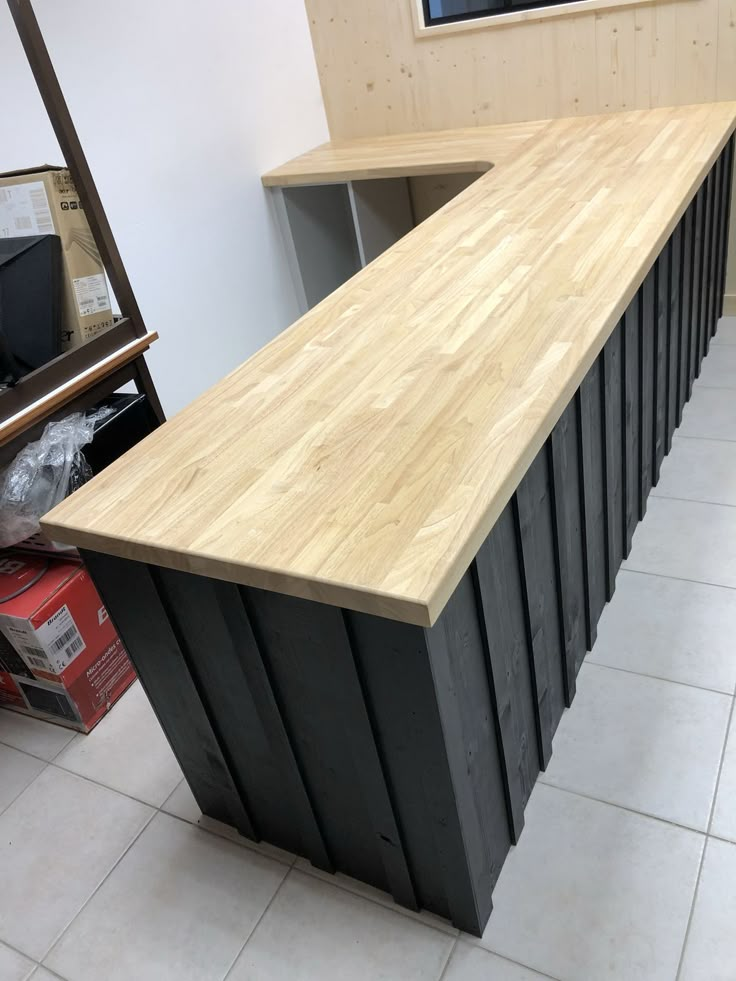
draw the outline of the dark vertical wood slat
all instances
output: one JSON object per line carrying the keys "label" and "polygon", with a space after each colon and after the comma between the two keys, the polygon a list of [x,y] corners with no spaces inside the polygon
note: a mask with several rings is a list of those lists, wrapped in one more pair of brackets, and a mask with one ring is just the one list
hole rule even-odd
{"label": "dark vertical wood slat", "polygon": [[250,839],[256,837],[251,820],[245,809],[222,752],[211,721],[206,712],[162,602],[151,571],[145,564],[85,551],[83,557],[111,618],[138,673],[142,685],[199,806],[204,814],[234,826]]}
{"label": "dark vertical wood slat", "polygon": [[642,293],[641,287],[624,314],[623,350],[625,378],[624,389],[625,502],[625,541],[624,554],[627,558],[631,549],[633,533],[640,517],[641,473],[640,427],[641,372],[640,362],[641,348],[640,322]]}
{"label": "dark vertical wood slat", "polygon": [[603,350],[604,453],[606,496],[606,526],[607,540],[606,597],[610,600],[614,592],[616,575],[623,559],[624,539],[623,438],[623,425],[622,346],[623,323],[619,322],[610,336]]}
{"label": "dark vertical wood slat", "polygon": [[700,362],[701,306],[702,302],[704,269],[703,262],[703,247],[705,216],[705,188],[702,184],[695,196],[694,239],[693,278],[691,287],[692,307],[691,311],[690,384],[690,394],[692,390],[692,382],[700,375]]}
{"label": "dark vertical wood slat", "polygon": [[451,919],[458,915],[470,930],[477,924],[477,907],[472,899],[473,887],[467,864],[435,691],[425,634],[422,628],[369,615],[344,611],[367,697],[406,849],[419,906]]}
{"label": "dark vertical wood slat", "polygon": [[640,372],[641,370],[640,433],[641,465],[640,518],[644,518],[649,494],[653,485],[656,381],[656,342],[658,301],[656,267],[655,265],[646,277],[642,286],[641,339]]}
{"label": "dark vertical wood slat", "polygon": [[159,569],[157,575],[169,609],[175,610],[180,629],[180,643],[186,650],[188,662],[202,701],[209,706],[209,716],[218,721],[223,750],[235,783],[251,815],[255,830],[274,844],[307,857],[319,868],[334,871],[310,801],[237,587],[232,584],[171,570]]}
{"label": "dark vertical wood slat", "polygon": [[654,411],[654,443],[653,447],[652,480],[653,486],[658,483],[662,463],[665,455],[666,439],[666,419],[668,396],[667,390],[668,372],[668,349],[670,302],[669,291],[670,243],[667,242],[655,264],[656,297],[655,338]]}
{"label": "dark vertical wood slat", "polygon": [[488,683],[487,664],[481,629],[482,611],[479,607],[471,573],[466,573],[434,626],[425,632],[456,802],[459,813],[468,865],[471,872],[479,921],[483,925],[491,911],[491,894],[511,844],[511,834],[504,798],[502,756],[493,719],[495,712]]}
{"label": "dark vertical wood slat", "polygon": [[450,917],[457,926],[479,935],[491,910],[491,892],[511,841],[503,781],[501,752],[498,743],[481,626],[472,574],[465,575],[435,625],[428,630],[359,613],[346,613],[385,765],[404,837],[420,905]]}
{"label": "dark vertical wood slat", "polygon": [[568,707],[572,702],[576,688],[576,677],[586,653],[586,604],[584,558],[582,535],[582,489],[580,483],[580,457],[578,436],[577,399],[572,399],[553,430],[549,441],[554,509],[557,565],[565,646],[565,700]]}
{"label": "dark vertical wood slat", "polygon": [[703,243],[703,273],[700,310],[699,350],[699,360],[701,364],[708,348],[708,340],[710,332],[709,310],[712,285],[712,257],[711,253],[714,200],[713,190],[714,186],[712,169],[706,177],[704,184],[705,203],[704,208]]}
{"label": "dark vertical wood slat", "polygon": [[720,188],[722,155],[719,155],[712,168],[709,176],[711,183],[711,217],[709,251],[708,291],[707,323],[705,343],[705,352],[708,353],[711,338],[715,331],[716,323],[719,239],[720,215]]}
{"label": "dark vertical wood slat", "polygon": [[488,538],[481,547],[475,561],[478,589],[488,647],[489,671],[495,703],[501,752],[504,760],[506,794],[512,832],[512,842],[517,843],[524,823],[524,809],[540,769],[534,692],[526,626],[526,615],[519,552],[513,510],[514,506],[511,501],[502,513]]}
{"label": "dark vertical wood slat", "polygon": [[676,227],[670,241],[669,286],[668,290],[670,306],[668,328],[668,369],[666,441],[665,452],[670,453],[673,436],[678,424],[680,345],[681,336],[680,323],[681,272],[682,260],[682,236],[683,226],[681,220]]}
{"label": "dark vertical wood slat", "polygon": [[554,523],[548,453],[544,446],[525,475],[515,495],[522,566],[526,597],[528,637],[532,655],[532,664],[540,733],[540,759],[544,769],[551,758],[551,742],[564,709],[564,683],[563,678],[564,644],[561,624],[555,554]]}
{"label": "dark vertical wood slat", "polygon": [[[389,892],[392,886],[388,873],[397,871],[391,863],[401,858],[401,844],[380,772],[380,767],[355,668],[341,609],[254,588],[243,588],[241,592],[259,651],[267,669],[283,717],[288,721],[289,737],[328,852],[336,868]],[[404,885],[404,890],[410,897],[411,891]]]}
{"label": "dark vertical wood slat", "polygon": [[588,641],[588,650],[594,645],[598,621],[605,604],[606,578],[606,553],[604,471],[602,430],[603,424],[600,394],[601,376],[600,361],[596,360],[584,379],[579,392],[579,414],[583,499]]}
{"label": "dark vertical wood slat", "polygon": [[723,308],[726,282],[726,278],[732,198],[734,161],[734,152],[736,145],[736,136],[732,135],[728,142],[724,151],[724,159],[723,166],[725,174],[724,179],[724,194],[725,200],[723,206],[724,221],[723,236],[723,246],[721,260],[721,281],[719,289],[720,302],[718,310],[719,316],[723,316]]}
{"label": "dark vertical wood slat", "polygon": [[679,385],[678,426],[681,421],[684,406],[691,396],[692,380],[690,371],[691,359],[692,288],[694,269],[694,230],[695,204],[693,200],[686,210],[683,220],[682,259],[682,279],[680,321],[680,372]]}
{"label": "dark vertical wood slat", "polygon": [[724,241],[724,233],[727,229],[728,220],[725,214],[726,196],[726,170],[727,148],[723,149],[717,161],[716,196],[716,239],[713,332],[717,329],[718,321],[722,314],[722,298],[724,286],[723,273]]}

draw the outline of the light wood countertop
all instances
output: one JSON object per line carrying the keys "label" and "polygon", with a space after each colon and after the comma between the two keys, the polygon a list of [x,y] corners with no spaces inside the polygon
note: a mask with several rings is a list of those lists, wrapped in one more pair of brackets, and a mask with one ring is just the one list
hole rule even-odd
{"label": "light wood countertop", "polygon": [[457,167],[458,160],[494,162],[488,172],[241,366],[45,517],[44,529],[55,538],[81,547],[318,600],[421,625],[433,623],[622,314],[736,124],[736,102],[530,123],[525,137],[510,139],[511,126],[491,127],[459,138],[430,134],[406,137],[407,165],[401,172],[401,140],[362,142],[316,151],[268,175],[266,182],[302,182],[416,172],[415,166]]}

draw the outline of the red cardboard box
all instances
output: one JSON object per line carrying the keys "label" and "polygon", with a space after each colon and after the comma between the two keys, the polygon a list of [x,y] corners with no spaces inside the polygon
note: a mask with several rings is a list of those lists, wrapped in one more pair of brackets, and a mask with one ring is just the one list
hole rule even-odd
{"label": "red cardboard box", "polygon": [[0,704],[86,732],[90,731],[135,679],[135,672],[86,569],[78,562],[10,551],[0,554]]}

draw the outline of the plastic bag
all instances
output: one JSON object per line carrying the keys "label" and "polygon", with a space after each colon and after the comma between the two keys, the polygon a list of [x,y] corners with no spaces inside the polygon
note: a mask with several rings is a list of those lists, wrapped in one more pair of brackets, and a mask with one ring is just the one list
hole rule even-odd
{"label": "plastic bag", "polygon": [[96,424],[113,411],[109,406],[89,414],[75,413],[59,421],[52,421],[46,426],[40,439],[27,445],[0,476],[0,547],[12,546],[40,531],[40,518],[58,503],[92,477],[92,472],[80,448],[92,441]]}

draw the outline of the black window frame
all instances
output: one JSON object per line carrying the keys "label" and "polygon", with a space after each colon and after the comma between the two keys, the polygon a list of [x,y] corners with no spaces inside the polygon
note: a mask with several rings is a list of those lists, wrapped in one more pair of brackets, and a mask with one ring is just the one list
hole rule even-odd
{"label": "black window frame", "polygon": [[511,4],[511,0],[503,0],[504,6],[478,11],[474,11],[462,14],[456,14],[439,17],[432,17],[430,10],[430,0],[422,0],[422,5],[425,27],[432,27],[466,22],[523,11],[549,7],[567,6],[577,0],[530,0],[530,2],[516,3]]}

